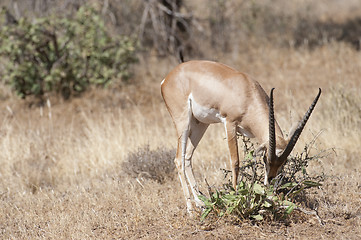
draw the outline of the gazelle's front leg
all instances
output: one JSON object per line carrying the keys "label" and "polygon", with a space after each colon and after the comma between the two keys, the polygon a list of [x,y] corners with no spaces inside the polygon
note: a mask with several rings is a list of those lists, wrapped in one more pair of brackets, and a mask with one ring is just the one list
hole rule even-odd
{"label": "gazelle's front leg", "polygon": [[232,171],[232,184],[234,189],[236,190],[237,182],[239,171],[239,158],[238,149],[237,136],[236,131],[237,127],[236,123],[226,121],[225,123],[225,127],[226,131],[228,144],[230,155]]}

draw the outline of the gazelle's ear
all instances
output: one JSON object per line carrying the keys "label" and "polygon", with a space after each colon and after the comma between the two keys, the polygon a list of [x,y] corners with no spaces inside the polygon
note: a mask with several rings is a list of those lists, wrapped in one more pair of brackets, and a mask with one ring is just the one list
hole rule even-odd
{"label": "gazelle's ear", "polygon": [[299,122],[295,122],[295,124],[294,122],[290,129],[286,140],[287,140],[288,143],[290,139],[293,135],[297,129],[297,128],[299,124]]}

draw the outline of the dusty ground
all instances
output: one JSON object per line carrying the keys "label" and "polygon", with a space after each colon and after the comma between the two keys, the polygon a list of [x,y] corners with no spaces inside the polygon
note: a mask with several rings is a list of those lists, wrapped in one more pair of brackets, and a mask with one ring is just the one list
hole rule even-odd
{"label": "dusty ground", "polygon": [[[97,90],[68,102],[60,102],[51,98],[48,105],[39,108],[29,100],[21,101],[4,89],[0,106],[0,179],[0,239],[222,239],[263,239],[267,238],[288,239],[358,239],[361,234],[361,182],[360,167],[361,121],[360,96],[361,54],[344,44],[331,44],[313,51],[288,49],[275,49],[264,47],[253,50],[235,60],[226,57],[219,60],[256,77],[268,93],[271,87],[276,87],[275,97],[276,115],[281,126],[286,132],[295,120],[305,112],[317,91],[318,86],[323,88],[323,94],[294,151],[298,151],[319,132],[323,131],[316,145],[317,150],[330,149],[331,155],[310,167],[311,171],[324,171],[327,176],[324,186],[308,193],[305,205],[316,209],[325,224],[321,226],[315,217],[295,211],[289,221],[257,223],[226,218],[217,221],[210,219],[200,222],[198,217],[192,219],[187,216],[182,192],[174,171],[164,183],[159,183],[139,177],[138,181],[124,174],[122,164],[130,153],[148,144],[152,150],[161,147],[173,149],[176,143],[175,131],[160,95],[159,84],[165,75],[176,63],[171,61],[146,59],[148,68],[139,67],[135,79],[138,84],[119,89]],[[202,184],[204,178],[214,185],[222,183],[222,173],[219,168],[228,168],[228,155],[222,126],[211,126],[194,155],[194,167],[197,179]]]}

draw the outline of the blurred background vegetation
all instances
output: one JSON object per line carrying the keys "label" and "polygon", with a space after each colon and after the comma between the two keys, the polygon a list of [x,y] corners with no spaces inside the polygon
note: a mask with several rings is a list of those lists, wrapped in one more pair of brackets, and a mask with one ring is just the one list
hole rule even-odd
{"label": "blurred background vegetation", "polygon": [[254,46],[266,45],[275,48],[302,48],[313,49],[334,42],[344,42],[359,51],[361,36],[361,9],[358,5],[358,1],[351,0],[339,11],[342,1],[333,0],[316,2],[309,0],[299,1],[271,0],[261,1],[219,0],[211,1],[163,0],[64,0],[60,1],[48,0],[4,0],[0,2],[1,9],[0,53],[1,59],[0,76],[2,81],[9,86],[22,98],[32,95],[42,100],[50,93],[55,93],[65,99],[77,95],[92,86],[104,87],[112,84],[118,86],[131,81],[132,72],[146,64],[143,60],[134,67],[130,67],[140,59],[146,59],[150,56],[171,59],[175,65],[177,61],[193,59],[204,59],[217,60],[227,55],[234,61]]}
{"label": "blurred background vegetation", "polygon": [[[279,239],[358,239],[361,234],[360,190],[361,186],[361,123],[360,94],[361,56],[360,52],[361,26],[361,0],[96,0],[0,0],[0,230],[0,239],[142,239],[167,239],[172,238],[185,239],[251,239],[268,237]],[[250,222],[218,221],[213,225],[204,225],[187,218],[183,194],[172,163],[177,137],[160,93],[160,83],[167,73],[179,63],[182,57],[187,61],[193,59],[205,59],[219,61],[254,76],[267,92],[274,87],[278,90],[275,96],[276,118],[283,130],[289,129],[302,116],[320,87],[324,91],[294,151],[300,153],[306,144],[318,137],[312,152],[331,148],[335,153],[309,166],[309,174],[325,172],[327,178],[322,188],[309,190],[301,207],[317,210],[327,224],[321,227],[314,217],[296,213],[288,226],[272,221],[259,226]],[[222,169],[229,169],[228,151],[223,126],[210,126],[194,155],[193,168],[201,191],[207,193],[206,179],[213,186],[222,186],[225,181]]]}

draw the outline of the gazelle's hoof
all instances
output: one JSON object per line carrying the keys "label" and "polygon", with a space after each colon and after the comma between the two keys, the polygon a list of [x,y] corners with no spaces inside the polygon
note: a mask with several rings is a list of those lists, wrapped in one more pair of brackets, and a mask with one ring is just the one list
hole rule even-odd
{"label": "gazelle's hoof", "polygon": [[189,218],[196,218],[198,216],[198,212],[194,209],[188,209],[187,207],[187,213]]}
{"label": "gazelle's hoof", "polygon": [[198,197],[196,200],[195,198],[195,203],[197,208],[199,208],[204,209],[205,207],[205,205],[203,201],[201,201]]}

